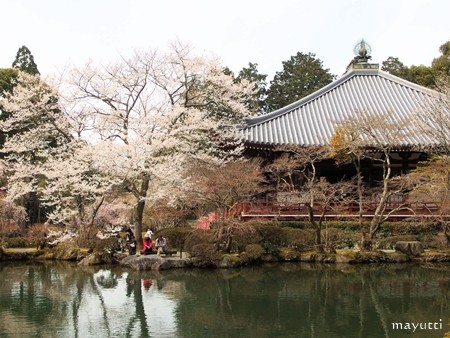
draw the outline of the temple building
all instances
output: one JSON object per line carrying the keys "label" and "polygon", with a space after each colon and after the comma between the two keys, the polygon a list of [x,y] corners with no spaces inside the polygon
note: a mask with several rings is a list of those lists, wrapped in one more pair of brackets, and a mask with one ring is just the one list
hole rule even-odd
{"label": "temple building", "polygon": [[[426,114],[424,107],[438,98],[440,94],[437,92],[392,75],[379,69],[379,65],[368,62],[370,57],[363,45],[358,54],[349,66],[346,73],[338,79],[317,91],[276,111],[246,119],[241,128],[242,136],[245,142],[246,152],[252,156],[261,155],[265,158],[278,147],[287,145],[298,146],[328,146],[331,138],[340,124],[345,121],[356,119],[358,114],[373,114],[381,116],[393,116],[397,121],[413,120],[414,115],[422,112]],[[415,168],[418,162],[428,158],[427,149],[438,145],[438,141],[411,125],[404,137],[391,153],[391,163],[396,174],[403,173]],[[337,168],[331,159],[328,164],[321,167],[321,175],[328,177],[335,175],[345,175],[345,171],[352,171],[351,165]],[[364,167],[366,180],[371,178],[376,172],[377,163],[373,161],[366,161]]]}

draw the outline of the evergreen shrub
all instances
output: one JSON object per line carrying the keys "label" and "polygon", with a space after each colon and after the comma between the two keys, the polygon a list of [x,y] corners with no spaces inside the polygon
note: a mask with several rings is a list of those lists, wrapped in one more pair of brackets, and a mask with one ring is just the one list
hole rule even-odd
{"label": "evergreen shrub", "polygon": [[244,229],[246,230],[242,231],[234,231],[233,236],[233,247],[234,251],[240,253],[247,250],[247,246],[250,245],[260,244],[262,238],[261,237],[253,226],[249,225]]}
{"label": "evergreen shrub", "polygon": [[263,255],[265,252],[264,248],[259,244],[248,244],[245,248],[245,250],[241,255],[242,260],[246,263],[250,263],[251,262],[260,260]]}
{"label": "evergreen shrub", "polygon": [[352,248],[360,239],[360,232],[340,229],[338,228],[325,228],[327,229],[322,229],[323,243],[329,245],[327,246],[340,249],[347,248]]}
{"label": "evergreen shrub", "polygon": [[279,226],[275,223],[269,223],[265,224],[256,224],[254,225],[256,232],[260,237],[263,244],[263,246],[270,246],[279,247],[287,245],[287,233],[286,229]]}
{"label": "evergreen shrub", "polygon": [[385,222],[381,225],[380,229],[380,233],[388,236],[405,235],[417,235],[434,233],[435,234],[442,230],[440,226],[437,222],[420,222],[404,221],[402,222]]}
{"label": "evergreen shrub", "polygon": [[[209,244],[213,245],[215,242],[214,234],[211,230],[193,229],[187,235],[186,239],[184,243],[184,250],[188,252],[192,255],[193,255],[193,247],[202,244]],[[214,250],[217,251],[217,249]]]}
{"label": "evergreen shrub", "polygon": [[287,247],[302,251],[310,249],[314,246],[314,230],[310,229],[286,228]]}
{"label": "evergreen shrub", "polygon": [[221,254],[217,250],[216,244],[206,243],[202,243],[193,245],[190,251],[191,257],[195,257],[194,264],[199,267],[206,267],[215,265],[216,262],[220,260]]}
{"label": "evergreen shrub", "polygon": [[304,229],[311,228],[311,223],[307,221],[277,221],[276,223],[281,227],[299,229]]}

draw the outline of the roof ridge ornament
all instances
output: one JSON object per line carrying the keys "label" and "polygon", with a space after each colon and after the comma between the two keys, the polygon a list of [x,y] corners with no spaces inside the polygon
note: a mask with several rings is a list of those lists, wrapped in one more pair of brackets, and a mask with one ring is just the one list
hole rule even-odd
{"label": "roof ridge ornament", "polygon": [[379,64],[372,64],[367,62],[372,58],[371,54],[372,50],[371,46],[362,38],[361,41],[356,44],[353,49],[356,56],[352,60],[348,66],[346,71],[350,71],[356,69],[379,69]]}
{"label": "roof ridge ornament", "polygon": [[363,38],[359,43],[355,45],[354,49],[355,55],[356,53],[355,59],[359,62],[366,62],[372,58],[369,54],[371,53],[371,49],[370,45],[365,42]]}

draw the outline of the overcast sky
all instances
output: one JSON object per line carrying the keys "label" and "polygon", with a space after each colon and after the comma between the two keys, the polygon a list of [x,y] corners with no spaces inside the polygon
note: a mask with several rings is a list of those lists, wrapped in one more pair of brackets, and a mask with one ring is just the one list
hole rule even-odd
{"label": "overcast sky", "polygon": [[423,64],[429,66],[433,58],[439,56],[439,46],[450,39],[450,1],[446,0],[274,0],[230,0],[224,1],[200,0],[0,0],[2,32],[0,58],[0,68],[10,67],[20,46],[26,45],[31,51],[42,75],[49,76],[69,65],[82,65],[89,59],[104,63],[117,59],[119,55],[127,55],[134,49],[166,49],[171,42],[177,39],[184,43],[192,45],[199,53],[212,52],[220,57],[224,65],[237,72],[249,62],[257,63],[259,72],[269,75],[269,82],[277,70],[282,70],[282,62],[299,52],[314,53],[333,74],[341,75],[354,55],[353,48],[363,37],[372,48],[372,61],[380,64],[390,56],[398,57],[406,66]]}

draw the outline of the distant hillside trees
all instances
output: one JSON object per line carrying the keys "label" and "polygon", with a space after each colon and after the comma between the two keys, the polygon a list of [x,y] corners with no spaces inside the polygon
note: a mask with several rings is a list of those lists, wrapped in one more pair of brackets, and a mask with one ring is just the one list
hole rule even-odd
{"label": "distant hillside trees", "polygon": [[450,40],[440,46],[439,50],[442,55],[432,61],[431,66],[419,65],[420,66],[413,65],[409,67],[403,64],[398,58],[390,56],[387,60],[383,61],[381,69],[391,74],[412,82],[429,88],[436,89],[439,87],[439,82],[441,78],[445,78],[450,76]]}

